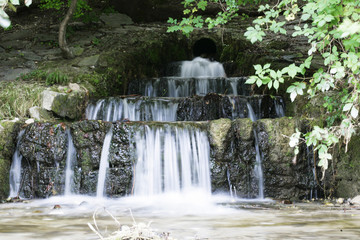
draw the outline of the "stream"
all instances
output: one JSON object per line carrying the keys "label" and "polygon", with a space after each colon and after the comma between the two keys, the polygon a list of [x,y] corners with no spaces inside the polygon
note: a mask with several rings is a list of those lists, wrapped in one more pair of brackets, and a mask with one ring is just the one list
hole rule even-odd
{"label": "stream", "polygon": [[[109,214],[113,215],[122,224],[130,226],[135,222],[147,224],[151,222],[151,228],[158,232],[169,232],[171,237],[178,239],[210,239],[214,240],[227,239],[359,239],[360,233],[360,209],[345,205],[329,206],[318,203],[296,203],[287,205],[268,200],[254,200],[232,199],[222,196],[214,196],[210,198],[196,190],[195,192],[169,194],[149,197],[145,199],[141,197],[128,197],[117,199],[110,199],[80,196],[60,197],[54,197],[47,199],[30,201],[22,203],[9,203],[0,205],[0,235],[2,240],[21,239],[100,239],[88,226],[88,222],[93,224],[93,215],[96,211],[96,223],[104,237],[117,230],[117,224]],[[54,209],[54,205],[60,205],[59,209]]]}

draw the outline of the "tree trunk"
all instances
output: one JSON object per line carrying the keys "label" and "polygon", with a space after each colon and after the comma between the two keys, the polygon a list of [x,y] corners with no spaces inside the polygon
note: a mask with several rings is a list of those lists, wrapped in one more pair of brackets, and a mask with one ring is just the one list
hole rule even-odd
{"label": "tree trunk", "polygon": [[58,41],[59,39],[59,46],[62,52],[64,57],[69,59],[74,58],[74,56],[72,52],[69,48],[66,41],[66,30],[68,23],[72,16],[76,8],[77,4],[77,0],[71,0],[71,4],[62,22],[60,23]]}

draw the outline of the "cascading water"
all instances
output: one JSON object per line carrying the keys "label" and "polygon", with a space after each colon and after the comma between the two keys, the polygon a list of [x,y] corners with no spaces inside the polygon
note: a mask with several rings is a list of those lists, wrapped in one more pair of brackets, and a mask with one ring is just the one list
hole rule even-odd
{"label": "cascading water", "polygon": [[22,156],[19,150],[19,144],[22,137],[25,131],[26,130],[21,130],[18,135],[17,138],[17,142],[16,149],[13,155],[12,162],[10,170],[10,192],[9,197],[18,197],[21,183],[21,168]]}
{"label": "cascading water", "polygon": [[132,121],[176,121],[176,114],[178,103],[170,101],[169,99],[161,98],[156,99],[130,98],[122,99],[124,98],[111,98],[106,100],[103,99],[91,104],[87,106],[86,114],[86,118],[90,120],[94,120],[115,121],[125,119]]}
{"label": "cascading water", "polygon": [[137,133],[136,138],[136,145],[137,161],[135,169],[135,195],[153,195],[163,193],[176,192],[185,191],[192,188],[199,188],[207,193],[211,193],[209,163],[210,149],[206,134],[198,129],[186,127],[180,128],[172,126],[161,128],[146,126],[143,133]]}
{"label": "cascading water", "polygon": [[96,196],[99,197],[103,197],[104,195],[105,183],[107,170],[109,166],[109,162],[108,159],[110,146],[113,134],[113,130],[114,129],[110,128],[105,137],[101,153],[101,156],[99,170],[98,174],[97,191]]}
{"label": "cascading water", "polygon": [[196,57],[191,61],[183,61],[181,69],[181,77],[213,77],[226,77],[226,75],[222,64],[218,62],[214,61],[211,61],[208,59],[200,57]]}
{"label": "cascading water", "polygon": [[[255,142],[256,160],[254,168],[255,177],[258,179],[258,186],[259,190],[258,194],[258,198],[263,199],[264,197],[264,182],[262,164],[262,160],[260,151],[259,146],[258,136],[256,131],[254,129],[253,133],[254,133]],[[247,104],[249,117],[252,121],[256,121],[257,119],[256,115],[252,107],[248,102]]]}
{"label": "cascading water", "polygon": [[66,165],[65,176],[65,186],[64,195],[70,195],[73,193],[74,173],[74,167],[76,159],[76,150],[74,146],[73,141],[71,134],[70,129],[67,129],[67,140],[68,138],[67,151]]}

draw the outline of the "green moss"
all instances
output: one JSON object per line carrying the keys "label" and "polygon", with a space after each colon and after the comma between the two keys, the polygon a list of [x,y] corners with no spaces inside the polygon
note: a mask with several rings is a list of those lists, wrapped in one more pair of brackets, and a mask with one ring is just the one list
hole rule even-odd
{"label": "green moss", "polygon": [[237,137],[238,138],[246,141],[251,139],[253,132],[253,121],[252,123],[251,119],[245,118],[243,119],[237,119],[233,121],[233,129],[235,130]]}
{"label": "green moss", "polygon": [[17,129],[20,123],[16,123],[7,121],[0,121],[0,147],[1,145],[0,154],[0,199],[3,199],[7,197],[9,193],[9,176],[12,157],[15,147],[16,141],[15,141]]}
{"label": "green moss", "polygon": [[214,120],[210,122],[209,129],[210,134],[211,138],[211,141],[219,151],[223,151],[226,138],[230,129],[231,129],[231,125],[232,123],[230,119],[217,119],[219,120]]}

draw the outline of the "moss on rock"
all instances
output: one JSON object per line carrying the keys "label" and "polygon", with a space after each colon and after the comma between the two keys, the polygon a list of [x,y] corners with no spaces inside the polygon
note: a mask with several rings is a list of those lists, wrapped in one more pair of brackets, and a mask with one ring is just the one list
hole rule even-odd
{"label": "moss on rock", "polygon": [[210,121],[209,130],[211,138],[211,144],[214,145],[218,152],[222,153],[225,149],[226,139],[230,129],[231,129],[231,120],[229,119],[220,119],[216,120]]}
{"label": "moss on rock", "polygon": [[15,122],[5,121],[1,121],[0,124],[0,199],[6,198],[9,194],[9,179],[10,169],[12,158],[13,152],[15,151],[16,143],[16,133],[20,124]]}
{"label": "moss on rock", "polygon": [[360,143],[360,135],[358,134],[354,136],[350,140],[348,147],[348,151],[345,153],[343,149],[340,151],[336,160],[336,168],[337,170],[335,176],[336,183],[335,184],[335,193],[336,197],[351,198],[356,196],[360,194],[360,147],[359,149]]}

